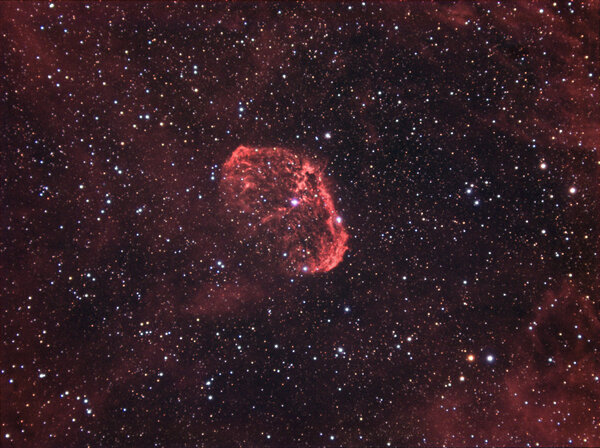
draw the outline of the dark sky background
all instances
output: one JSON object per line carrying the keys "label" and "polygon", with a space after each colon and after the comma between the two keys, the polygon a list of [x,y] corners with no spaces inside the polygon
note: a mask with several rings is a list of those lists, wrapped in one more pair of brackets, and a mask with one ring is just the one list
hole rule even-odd
{"label": "dark sky background", "polygon": [[[340,445],[347,446],[600,445],[599,116],[599,2],[545,3],[266,3],[0,3],[1,186],[0,239],[1,342],[0,391],[3,447]],[[220,189],[223,164],[238,146],[279,147],[322,166],[349,240],[342,261],[327,273],[283,273],[260,255],[277,235],[247,237],[230,212],[232,198]],[[306,214],[300,236],[309,240],[320,237]],[[275,178],[264,194],[286,193]]]}

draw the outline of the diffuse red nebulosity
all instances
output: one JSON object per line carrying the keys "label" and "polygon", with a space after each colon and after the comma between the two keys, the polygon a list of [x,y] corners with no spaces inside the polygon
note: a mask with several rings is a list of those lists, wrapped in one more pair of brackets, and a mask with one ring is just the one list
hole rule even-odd
{"label": "diffuse red nebulosity", "polygon": [[[536,309],[531,321],[506,347],[506,355],[511,361],[497,382],[501,385],[487,395],[473,393],[456,385],[440,394],[425,413],[431,429],[430,442],[435,445],[470,446],[486,442],[498,446],[598,446],[600,439],[600,416],[597,411],[600,394],[598,375],[600,363],[595,355],[600,337],[600,322],[595,304],[589,298],[578,293],[573,286],[565,283],[559,291],[547,291]],[[477,373],[466,370],[466,384],[476,378]],[[487,365],[481,368],[486,371],[491,366]]]}
{"label": "diffuse red nebulosity", "polygon": [[224,164],[221,186],[228,211],[237,214],[236,224],[241,237],[255,239],[258,246],[268,253],[278,266],[288,272],[301,273],[327,272],[337,266],[342,260],[347,248],[348,235],[336,210],[331,193],[331,187],[319,163],[286,149],[274,147],[255,147],[239,146]]}

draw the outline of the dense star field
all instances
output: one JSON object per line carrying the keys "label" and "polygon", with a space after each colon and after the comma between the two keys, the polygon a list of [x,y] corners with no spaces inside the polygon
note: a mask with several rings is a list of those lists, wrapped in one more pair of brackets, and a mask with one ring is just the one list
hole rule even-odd
{"label": "dense star field", "polygon": [[600,137],[599,2],[320,3],[0,3],[1,97],[0,383],[1,447],[236,446],[473,446],[600,445],[600,265],[599,261]]}

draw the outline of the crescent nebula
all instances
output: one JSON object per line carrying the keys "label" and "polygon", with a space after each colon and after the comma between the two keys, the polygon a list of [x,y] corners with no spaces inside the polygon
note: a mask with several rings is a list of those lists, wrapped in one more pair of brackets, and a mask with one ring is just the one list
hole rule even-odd
{"label": "crescent nebula", "polygon": [[346,251],[349,237],[342,220],[336,209],[332,195],[332,186],[325,173],[323,164],[308,157],[297,154],[290,150],[277,147],[257,147],[239,146],[230,156],[223,166],[221,192],[239,238],[258,250],[270,264],[290,274],[312,274],[330,271],[341,262]]}

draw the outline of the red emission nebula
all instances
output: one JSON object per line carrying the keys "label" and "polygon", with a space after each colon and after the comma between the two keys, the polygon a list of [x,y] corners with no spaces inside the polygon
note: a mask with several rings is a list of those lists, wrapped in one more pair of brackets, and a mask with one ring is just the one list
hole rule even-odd
{"label": "red emission nebula", "polygon": [[296,274],[329,272],[339,264],[348,248],[346,244],[349,236],[335,207],[331,192],[332,188],[320,163],[306,156],[298,155],[290,150],[277,147],[255,147],[239,146],[231,155],[223,166],[223,176],[221,187],[228,213],[234,216],[232,221],[241,240],[252,243],[271,265],[280,271]]}

